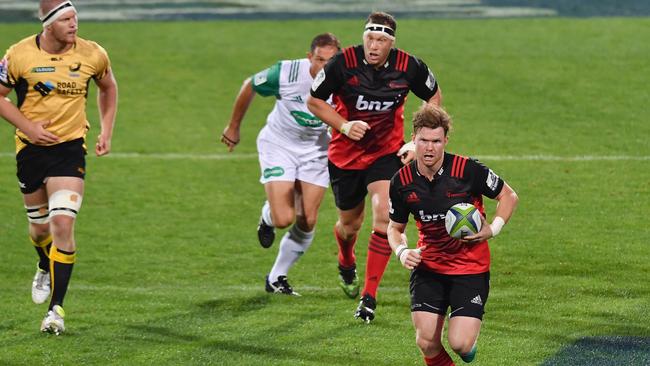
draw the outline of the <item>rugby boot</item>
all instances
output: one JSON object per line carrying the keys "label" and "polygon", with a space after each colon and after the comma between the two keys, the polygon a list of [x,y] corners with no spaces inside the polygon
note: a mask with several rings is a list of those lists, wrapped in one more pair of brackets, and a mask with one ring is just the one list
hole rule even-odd
{"label": "rugby boot", "polygon": [[262,217],[260,217],[259,224],[257,228],[258,239],[260,244],[263,248],[270,248],[274,242],[275,236],[275,227],[267,225],[264,221]]}
{"label": "rugby boot", "polygon": [[339,272],[339,285],[347,296],[352,299],[356,298],[359,294],[360,287],[356,272],[356,264],[349,268],[345,268],[340,265],[338,266]]}
{"label": "rugby boot", "polygon": [[37,267],[37,270],[33,279],[32,286],[32,299],[35,304],[42,304],[49,298],[51,290],[50,281],[50,273],[45,271]]}
{"label": "rugby boot", "polygon": [[265,288],[266,292],[280,294],[290,295],[297,296],[302,296],[293,290],[291,286],[288,282],[286,276],[279,276],[276,282],[271,283],[269,280],[268,274],[266,277],[266,284]]}
{"label": "rugby boot", "polygon": [[64,321],[65,313],[62,307],[56,304],[51,310],[49,310],[41,325],[41,332],[46,332],[58,335],[65,331]]}
{"label": "rugby boot", "polygon": [[361,299],[360,303],[355,312],[354,317],[362,320],[367,323],[370,323],[375,317],[376,302],[375,298],[368,294],[365,294]]}

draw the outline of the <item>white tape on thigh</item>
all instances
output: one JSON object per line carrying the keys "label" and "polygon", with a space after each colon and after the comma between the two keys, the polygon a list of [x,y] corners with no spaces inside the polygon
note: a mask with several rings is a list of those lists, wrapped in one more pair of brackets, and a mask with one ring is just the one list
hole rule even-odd
{"label": "white tape on thigh", "polygon": [[29,222],[35,224],[47,224],[49,221],[49,215],[48,204],[44,202],[44,204],[32,206],[25,206],[26,211]]}
{"label": "white tape on thigh", "polygon": [[77,192],[69,190],[59,190],[52,194],[49,199],[50,216],[63,215],[69,216],[75,218],[81,206],[82,200],[82,195]]}

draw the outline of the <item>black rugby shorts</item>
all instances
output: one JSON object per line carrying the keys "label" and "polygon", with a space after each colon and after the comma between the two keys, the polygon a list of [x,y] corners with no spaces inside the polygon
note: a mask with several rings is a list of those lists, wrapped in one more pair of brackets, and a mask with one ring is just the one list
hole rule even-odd
{"label": "black rugby shorts", "polygon": [[47,177],[52,177],[65,176],[85,178],[85,158],[86,152],[83,138],[73,140],[49,146],[43,146],[28,144],[16,155],[17,169],[17,175],[20,185],[20,189],[23,194],[33,193],[41,187]]}
{"label": "black rugby shorts", "polygon": [[448,275],[435,273],[420,269],[415,269],[411,274],[410,279],[411,311],[424,311],[442,315],[446,315],[449,307],[450,309],[449,317],[460,316],[465,316],[482,319],[489,292],[489,283],[490,273],[459,275]]}
{"label": "black rugby shorts", "polygon": [[348,210],[354,208],[362,202],[367,194],[367,186],[373,182],[383,180],[390,180],[393,176],[402,166],[400,158],[393,153],[381,157],[371,164],[368,168],[360,170],[348,170],[339,168],[330,161],[328,161],[328,167],[332,189],[335,199],[335,203],[338,208],[342,210]]}

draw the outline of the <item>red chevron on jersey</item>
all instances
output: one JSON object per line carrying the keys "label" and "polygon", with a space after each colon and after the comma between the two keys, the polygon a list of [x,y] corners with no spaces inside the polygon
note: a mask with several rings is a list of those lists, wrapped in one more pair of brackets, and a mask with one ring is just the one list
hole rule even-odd
{"label": "red chevron on jersey", "polygon": [[410,184],[413,180],[413,176],[411,168],[411,164],[405,166],[399,170],[400,178],[400,180],[403,186]]}
{"label": "red chevron on jersey", "polygon": [[345,58],[345,63],[347,68],[353,68],[357,67],[357,57],[355,51],[353,47],[349,47],[345,49],[344,49],[343,53]]}
{"label": "red chevron on jersey", "polygon": [[463,178],[464,173],[464,169],[468,158],[456,155],[453,160],[452,167],[451,176],[457,178]]}
{"label": "red chevron on jersey", "polygon": [[397,60],[396,69],[399,71],[406,72],[408,64],[408,60],[409,56],[408,53],[407,53],[402,50],[397,50]]}

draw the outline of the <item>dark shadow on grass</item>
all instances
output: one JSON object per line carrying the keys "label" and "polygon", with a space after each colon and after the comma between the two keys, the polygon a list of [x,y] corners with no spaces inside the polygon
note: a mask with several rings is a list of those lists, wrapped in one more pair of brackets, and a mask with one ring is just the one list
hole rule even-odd
{"label": "dark shadow on grass", "polygon": [[239,316],[251,312],[260,310],[266,307],[270,300],[269,294],[260,294],[245,298],[236,297],[230,298],[221,298],[202,302],[197,304],[201,311],[212,313],[221,314],[225,311],[232,315]]}
{"label": "dark shadow on grass", "polygon": [[[183,343],[202,348],[211,354],[231,353],[233,360],[243,357],[257,356],[261,359],[276,362],[280,361],[290,363],[308,362],[331,365],[350,365],[351,357],[359,364],[391,365],[388,361],[379,363],[369,355],[351,354],[346,352],[339,354],[334,354],[312,351],[318,348],[326,348],[329,341],[350,330],[349,324],[332,324],[312,329],[308,336],[302,339],[307,348],[294,344],[286,344],[277,339],[314,319],[314,314],[309,311],[296,310],[291,317],[278,317],[277,311],[270,312],[268,324],[250,329],[246,338],[241,340],[236,334],[231,337],[226,333],[190,334],[192,330],[186,332],[173,326],[157,325],[156,319],[151,319],[145,324],[128,325],[127,327],[144,336],[137,336],[138,342],[146,342],[169,345]],[[164,323],[183,323],[182,318],[187,317],[194,319],[203,318],[207,321],[218,322],[216,314],[220,312],[228,312],[232,322],[245,315],[253,309],[260,309],[268,302],[274,300],[273,295],[267,294],[246,299],[238,298],[215,300],[199,303],[196,312],[168,315],[164,319]],[[359,344],[351,344],[353,350]],[[258,305],[253,307],[249,306],[251,302]],[[243,305],[232,306],[236,303]]]}
{"label": "dark shadow on grass", "polygon": [[541,364],[541,366],[562,366],[566,365],[579,366],[604,366],[633,365],[646,366],[650,365],[650,338],[646,337],[603,336],[601,337],[590,337],[582,338],[570,345],[564,348],[550,359]]}
{"label": "dark shadow on grass", "polygon": [[175,331],[168,327],[143,324],[137,325],[129,325],[126,327],[136,330],[141,333],[157,336],[165,341],[160,343],[167,343],[167,341],[173,341],[173,343],[184,342],[199,342],[204,341],[204,338],[199,336],[184,334]]}

